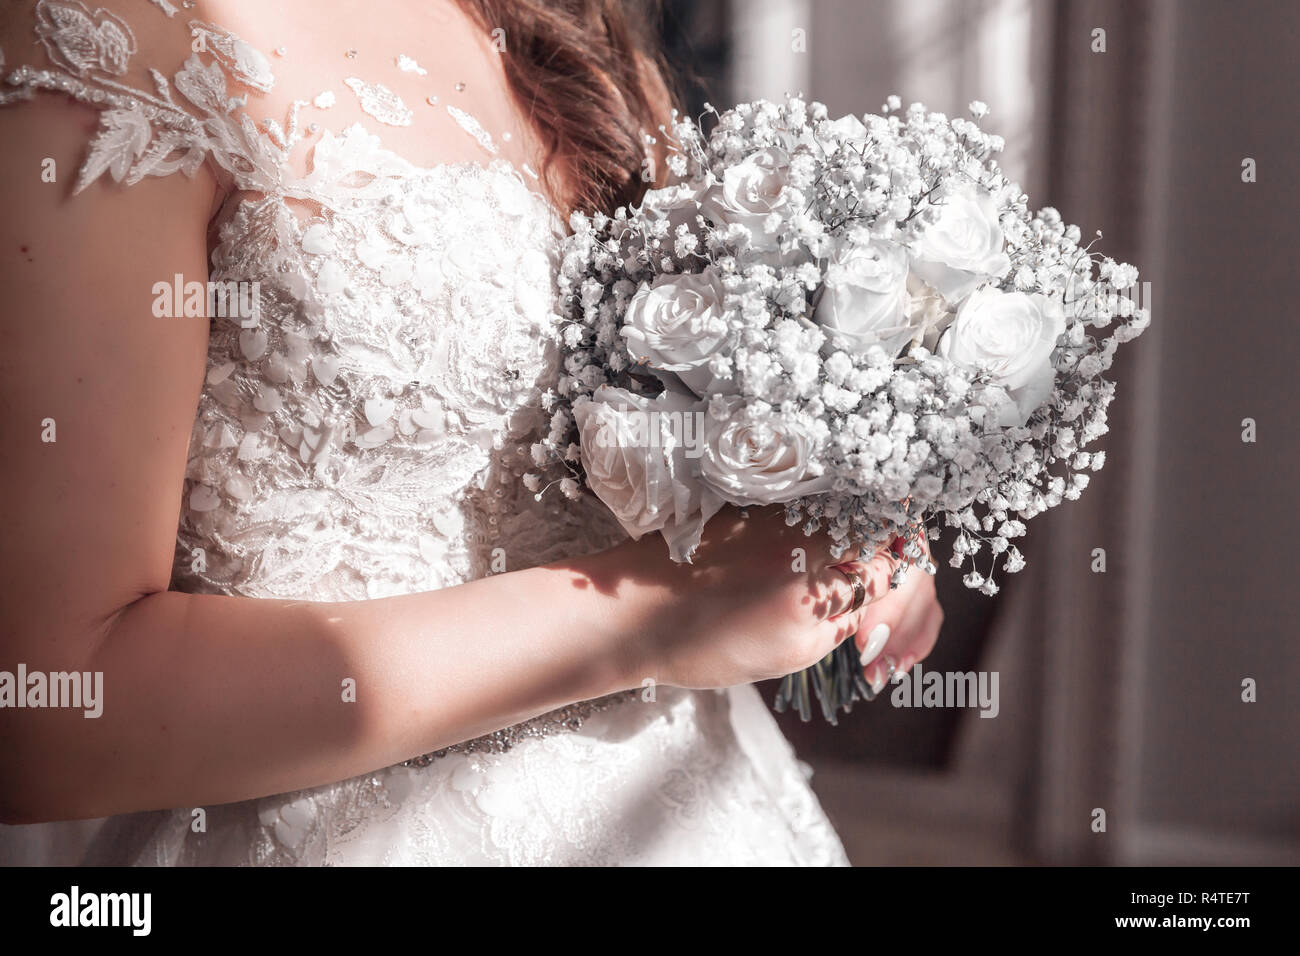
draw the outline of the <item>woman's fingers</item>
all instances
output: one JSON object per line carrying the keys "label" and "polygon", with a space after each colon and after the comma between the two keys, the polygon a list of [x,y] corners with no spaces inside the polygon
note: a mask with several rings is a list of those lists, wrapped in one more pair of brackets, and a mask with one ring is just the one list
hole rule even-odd
{"label": "woman's fingers", "polygon": [[[824,619],[831,619],[853,612],[855,603],[862,607],[880,599],[890,592],[889,584],[896,561],[893,556],[885,552],[880,552],[867,561],[849,561],[826,567],[818,574],[827,593],[833,595]],[[855,602],[855,595],[860,592],[862,597]]]}
{"label": "woman's fingers", "polygon": [[919,570],[909,569],[900,587],[865,612],[856,638],[864,668],[864,677],[878,694],[895,674],[906,673],[916,662],[925,658],[933,648],[944,617],[935,596],[933,579]]}
{"label": "woman's fingers", "polygon": [[[862,579],[852,569],[845,565],[830,565],[817,572],[815,589],[818,597],[819,618],[824,621],[837,621],[847,615],[852,614],[858,587],[863,588],[863,598],[860,604],[865,605],[867,597]],[[855,588],[855,580],[858,584]]]}
{"label": "woman's fingers", "polygon": [[933,599],[926,600],[926,590],[917,580],[924,577],[933,588],[928,575],[917,572],[903,578],[909,587],[893,589],[891,583],[898,568],[907,564],[894,542],[865,560],[844,561],[827,565],[813,572],[817,617],[823,621],[819,642],[826,649],[837,646],[847,638],[854,637],[867,681],[878,694],[896,673],[904,671],[903,660],[907,654],[908,664],[925,656],[935,639],[923,633]]}
{"label": "woman's fingers", "polygon": [[859,633],[859,655],[861,661],[868,663],[873,661],[882,654],[892,633],[892,625],[886,621],[880,620],[873,624],[869,630],[864,627]]}
{"label": "woman's fingers", "polygon": [[873,662],[864,668],[864,676],[875,695],[881,693],[893,678],[895,674],[900,673],[896,659],[891,655],[887,653],[881,655]]}
{"label": "woman's fingers", "polygon": [[928,656],[936,643],[943,621],[943,612],[936,600],[931,602],[916,629],[915,635],[900,656],[899,667],[902,673],[908,672],[914,664]]}
{"label": "woman's fingers", "polygon": [[825,567],[816,574],[818,592],[825,597],[820,602],[822,624],[819,633],[819,643],[828,651],[861,631],[864,617],[874,603],[890,593],[889,583],[893,562],[888,555],[879,554],[867,561],[851,561]]}
{"label": "woman's fingers", "polygon": [[873,555],[869,560],[851,562],[851,566],[861,576],[867,591],[867,601],[876,602],[887,597],[891,592],[890,582],[899,562],[897,557],[889,550],[882,550]]}

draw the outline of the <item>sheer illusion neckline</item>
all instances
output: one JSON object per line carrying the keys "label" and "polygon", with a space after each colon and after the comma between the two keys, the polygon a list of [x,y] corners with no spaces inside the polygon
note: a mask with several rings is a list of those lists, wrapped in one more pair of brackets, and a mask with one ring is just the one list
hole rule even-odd
{"label": "sheer illusion neckline", "polygon": [[[321,200],[319,195],[298,195],[304,184],[316,178],[316,153],[329,140],[366,138],[365,153],[381,165],[421,179],[451,171],[508,174],[562,224],[567,219],[541,187],[538,173],[499,154],[494,137],[471,113],[447,104],[444,108],[462,131],[476,141],[486,156],[425,164],[410,159],[362,120],[354,120],[337,132],[323,126],[321,113],[334,105],[333,82],[313,99],[293,98],[282,119],[256,116],[249,108],[249,94],[266,94],[277,84],[270,58],[231,31],[199,20],[188,20],[187,44],[203,40],[170,78],[151,66],[146,77],[126,79],[140,48],[128,23],[109,11],[92,11],[78,0],[36,0],[33,27],[48,59],[44,67],[26,64],[8,71],[4,51],[0,49],[0,105],[32,97],[38,90],[58,91],[102,112],[100,128],[74,186],[74,194],[103,176],[128,186],[144,178],[181,172],[192,178],[200,165],[208,164],[216,174],[223,209],[231,198],[243,194]],[[361,111],[383,126],[410,126],[415,113],[385,85],[350,77],[342,81],[358,98]],[[184,23],[180,10],[169,4],[156,4],[165,17]],[[306,148],[305,173],[300,175],[293,157],[297,146]]]}
{"label": "sheer illusion neckline", "polygon": [[395,165],[404,167],[410,174],[426,178],[440,177],[459,172],[473,172],[481,175],[504,174],[514,179],[532,198],[541,202],[549,213],[562,222],[564,218],[555,204],[543,191],[530,184],[524,171],[512,161],[504,157],[494,156],[484,160],[473,159],[447,160],[422,165],[386,144],[382,135],[370,129],[359,121],[354,121],[337,132],[327,129],[322,130],[318,141],[312,144],[307,154],[307,170],[304,176],[291,175],[288,184],[309,180],[319,171],[316,156],[321,143],[337,143],[357,135],[366,135],[379,145],[374,155]]}
{"label": "sheer illusion neckline", "polygon": [[[336,131],[324,128],[306,151],[303,174],[298,174],[287,153],[280,158],[277,180],[261,188],[248,188],[218,175],[220,196],[207,227],[211,234],[251,197],[269,198],[286,206],[302,205],[318,216],[357,196],[356,189],[365,185],[363,176],[370,182],[383,179],[438,185],[471,176],[483,183],[485,191],[499,190],[502,179],[515,184],[558,238],[567,232],[567,219],[549,196],[529,182],[529,177],[512,161],[499,155],[483,159],[446,160],[422,165],[387,144],[384,136],[357,120]],[[344,161],[331,181],[327,181],[327,164],[320,157],[337,152]],[[358,163],[355,146],[363,148],[369,163]],[[251,124],[257,122],[246,111],[242,112]]]}

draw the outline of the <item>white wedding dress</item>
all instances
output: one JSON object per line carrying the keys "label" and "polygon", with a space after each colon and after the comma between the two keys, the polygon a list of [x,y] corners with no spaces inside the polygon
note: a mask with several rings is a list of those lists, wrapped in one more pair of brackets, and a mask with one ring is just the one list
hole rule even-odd
{"label": "white wedding dress", "polygon": [[[220,27],[189,19],[184,0],[139,0],[140,15],[171,20],[185,49],[200,34],[205,48],[170,77],[137,61],[135,34],[120,16],[70,0],[41,0],[30,7],[36,45],[4,51],[0,103],[57,92],[102,111],[80,177],[116,180],[120,186],[209,164],[231,195],[211,232],[211,280],[259,284],[259,322],[245,329],[237,317],[212,320],[207,376],[194,422],[173,586],[188,591],[321,601],[353,601],[451,586],[492,572],[495,557],[514,569],[606,547],[622,533],[599,507],[550,494],[538,505],[518,481],[540,422],[539,396],[558,372],[548,327],[561,221],[524,171],[495,156],[492,138],[467,114],[449,111],[482,146],[483,160],[421,168],[394,154],[361,124],[318,134],[306,176],[291,173],[287,152],[305,133],[299,120],[257,123],[245,112],[246,98],[272,89],[271,60]],[[806,782],[806,774],[753,687],[690,693],[668,688],[581,703],[440,753],[328,786],[206,809],[206,831],[194,833],[192,808],[126,815],[98,823],[3,828],[0,851],[11,862],[209,864],[843,864],[844,851]],[[377,82],[348,84],[380,125],[409,122],[405,104]]]}

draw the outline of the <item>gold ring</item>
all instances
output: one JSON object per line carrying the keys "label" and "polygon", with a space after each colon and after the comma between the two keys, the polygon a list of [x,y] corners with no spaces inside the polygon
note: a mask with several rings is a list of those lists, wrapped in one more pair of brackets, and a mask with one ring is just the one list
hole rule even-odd
{"label": "gold ring", "polygon": [[864,605],[867,594],[867,589],[860,576],[849,571],[838,565],[834,567],[847,578],[852,586],[853,594],[851,605],[846,613],[852,613],[857,611]]}

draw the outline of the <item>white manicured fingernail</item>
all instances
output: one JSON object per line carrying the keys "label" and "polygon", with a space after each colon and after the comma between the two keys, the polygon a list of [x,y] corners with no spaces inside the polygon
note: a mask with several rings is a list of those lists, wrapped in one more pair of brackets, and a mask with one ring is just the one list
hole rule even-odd
{"label": "white manicured fingernail", "polygon": [[876,665],[867,676],[868,681],[872,690],[875,694],[879,694],[884,688],[886,684],[886,669],[880,665]]}
{"label": "white manicured fingernail", "polygon": [[868,634],[860,658],[863,661],[868,663],[875,659],[883,650],[889,638],[891,631],[890,626],[885,623],[878,623]]}

